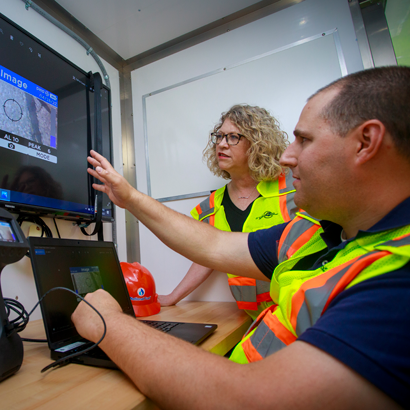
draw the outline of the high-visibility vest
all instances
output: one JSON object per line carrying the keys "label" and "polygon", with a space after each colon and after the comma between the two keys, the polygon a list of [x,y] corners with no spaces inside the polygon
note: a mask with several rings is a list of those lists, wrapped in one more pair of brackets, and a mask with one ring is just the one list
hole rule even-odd
{"label": "high-visibility vest", "polygon": [[[278,180],[272,181],[260,182],[257,186],[257,190],[261,196],[254,201],[250,212],[243,226],[243,232],[251,232],[262,229],[266,229],[279,224],[290,221],[294,216],[297,209],[294,203],[293,198],[295,191],[292,184],[293,178],[290,173],[288,176],[280,176]],[[273,304],[269,294],[270,286],[270,282],[236,276],[228,273],[228,281],[230,288],[239,308],[244,310],[254,319],[266,308]],[[227,221],[226,216],[222,202],[226,186],[224,186],[211,194],[208,198],[203,201],[191,211],[191,215],[196,219],[214,226],[223,231],[231,231],[230,227]]]}
{"label": "high-visibility vest", "polygon": [[[366,280],[402,268],[410,261],[410,225],[392,230],[362,236],[351,241],[335,255],[331,261],[323,261],[322,266],[314,270],[292,270],[296,263],[303,258],[327,247],[319,235],[324,231],[314,220],[303,220],[303,214],[289,224],[287,232],[283,233],[279,246],[278,253],[282,261],[274,271],[271,283],[271,295],[274,305],[262,312],[232,353],[230,359],[239,363],[248,363],[263,359],[295,341],[305,330],[314,325],[335,297],[346,289]],[[299,240],[300,229],[305,235],[304,240]]]}

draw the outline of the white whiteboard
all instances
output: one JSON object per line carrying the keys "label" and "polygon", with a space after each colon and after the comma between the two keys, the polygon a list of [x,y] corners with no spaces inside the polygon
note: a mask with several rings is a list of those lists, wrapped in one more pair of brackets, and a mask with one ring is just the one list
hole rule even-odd
{"label": "white whiteboard", "polygon": [[147,171],[148,194],[153,197],[162,201],[200,196],[225,184],[225,180],[214,177],[202,160],[202,152],[206,145],[211,131],[222,113],[235,104],[257,105],[267,109],[279,120],[282,129],[288,133],[290,140],[293,140],[292,133],[307,98],[320,88],[348,73],[336,29],[297,42],[231,66],[183,82],[161,90],[157,90],[143,96],[144,131]]}

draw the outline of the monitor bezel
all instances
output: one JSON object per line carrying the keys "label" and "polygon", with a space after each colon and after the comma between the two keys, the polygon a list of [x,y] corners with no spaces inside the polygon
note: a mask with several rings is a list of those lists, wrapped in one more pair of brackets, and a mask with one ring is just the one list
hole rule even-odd
{"label": "monitor bezel", "polygon": [[[17,202],[0,200],[0,206],[10,212],[18,214],[31,214],[43,217],[50,217],[54,218],[80,222],[82,221],[89,222],[94,220],[95,216],[93,213],[76,212],[68,210]],[[90,79],[90,73],[88,73],[76,65],[39,39],[0,12],[0,21],[3,20],[14,27],[35,42],[45,48],[65,63],[69,65],[89,79]],[[111,89],[102,83],[102,88],[106,90],[108,95],[108,105],[109,113],[108,117],[109,125],[108,124],[110,161],[112,162],[113,154],[112,114],[111,95]],[[108,222],[113,222],[115,219],[115,206],[112,202],[111,207],[111,216],[102,215],[102,220]],[[83,178],[89,178],[86,173]]]}

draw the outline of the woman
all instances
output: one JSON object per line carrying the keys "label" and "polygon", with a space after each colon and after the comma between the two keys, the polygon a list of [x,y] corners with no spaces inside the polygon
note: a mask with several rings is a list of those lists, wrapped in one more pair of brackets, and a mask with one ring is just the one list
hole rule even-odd
{"label": "woman", "polygon": [[[293,180],[279,164],[279,160],[288,143],[287,134],[280,130],[277,120],[271,116],[267,110],[256,106],[235,105],[228,112],[224,113],[215,127],[204,153],[209,168],[214,174],[230,181],[227,185],[215,191],[190,212],[194,218],[211,224],[219,229],[227,231],[249,232],[266,228],[289,221],[297,210],[293,202],[294,189],[292,185]],[[262,310],[273,304],[269,294],[269,282],[260,281],[236,276],[228,272],[228,281],[233,295],[240,309],[244,309],[254,320]],[[158,296],[162,307],[175,304],[188,295],[209,277],[213,270],[193,263],[186,275],[171,294]]]}

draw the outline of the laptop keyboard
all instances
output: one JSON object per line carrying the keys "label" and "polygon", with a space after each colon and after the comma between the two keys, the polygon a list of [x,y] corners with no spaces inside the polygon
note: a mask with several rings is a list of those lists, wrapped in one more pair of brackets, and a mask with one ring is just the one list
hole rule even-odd
{"label": "laptop keyboard", "polygon": [[179,324],[180,323],[176,322],[156,321],[142,320],[140,321],[151,327],[161,331],[165,333],[167,333],[173,328]]}

